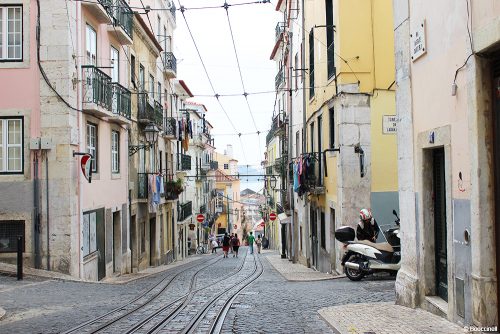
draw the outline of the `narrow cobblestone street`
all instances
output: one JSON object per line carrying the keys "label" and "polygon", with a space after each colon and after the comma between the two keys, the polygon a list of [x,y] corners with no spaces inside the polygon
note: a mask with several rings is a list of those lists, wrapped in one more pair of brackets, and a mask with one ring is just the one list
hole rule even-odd
{"label": "narrow cobblestone street", "polygon": [[0,333],[172,333],[208,333],[212,332],[233,333],[255,332],[262,333],[329,333],[333,330],[320,317],[317,311],[324,307],[362,302],[392,301],[394,297],[394,281],[383,277],[366,279],[360,282],[352,282],[345,278],[307,282],[287,281],[266,259],[277,254],[270,252],[254,256],[246,253],[247,249],[243,248],[238,259],[231,256],[225,260],[220,254],[206,256],[163,272],[123,284],[86,283],[44,279],[29,277],[19,283],[14,277],[0,276],[0,305],[8,312],[0,322]]}

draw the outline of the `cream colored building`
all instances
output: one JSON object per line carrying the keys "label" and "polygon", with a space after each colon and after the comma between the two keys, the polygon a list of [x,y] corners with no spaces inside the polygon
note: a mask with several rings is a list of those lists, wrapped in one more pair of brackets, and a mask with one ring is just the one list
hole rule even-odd
{"label": "cream colored building", "polygon": [[463,325],[496,326],[499,320],[498,306],[500,255],[500,202],[498,190],[500,186],[500,121],[500,4],[496,1],[474,1],[468,2],[442,1],[429,6],[425,1],[394,1],[394,15],[398,130],[399,193],[401,212],[402,267],[396,281],[397,303],[412,307],[422,307]]}

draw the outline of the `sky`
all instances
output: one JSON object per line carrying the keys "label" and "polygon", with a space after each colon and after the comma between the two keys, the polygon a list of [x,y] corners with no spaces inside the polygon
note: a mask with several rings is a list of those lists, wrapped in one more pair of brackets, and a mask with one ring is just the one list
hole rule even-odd
{"label": "sky", "polygon": [[[232,40],[228,17],[224,8],[195,10],[184,11],[185,21],[181,12],[177,11],[177,27],[175,31],[174,52],[177,59],[178,79],[183,79],[195,97],[189,100],[205,104],[208,110],[207,118],[214,127],[212,132],[217,150],[222,153],[228,144],[232,144],[234,156],[240,165],[258,167],[264,156],[265,146],[265,138],[270,127],[275,98],[275,92],[253,95],[250,93],[274,91],[274,79],[277,72],[275,61],[269,59],[275,40],[275,27],[280,18],[279,12],[275,11],[275,3],[234,6],[229,6],[228,12],[245,90],[243,90]],[[181,0],[180,4],[187,8],[224,5],[224,0]],[[213,86],[213,91],[188,30],[188,25],[192,33]],[[216,94],[242,94],[234,97],[219,97],[220,105],[214,95],[214,89]],[[230,5],[253,0],[226,0]],[[246,90],[248,94],[248,105],[243,94]],[[179,1],[175,0],[176,6],[180,8]],[[197,95],[210,95],[210,97],[202,97]],[[263,133],[257,135],[257,130]],[[249,109],[253,115],[253,121]]]}

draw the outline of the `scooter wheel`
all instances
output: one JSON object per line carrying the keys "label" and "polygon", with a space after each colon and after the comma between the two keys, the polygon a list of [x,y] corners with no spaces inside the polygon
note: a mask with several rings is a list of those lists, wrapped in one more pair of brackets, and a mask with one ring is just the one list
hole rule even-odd
{"label": "scooter wheel", "polygon": [[[348,278],[353,281],[358,281],[362,279],[365,275],[364,271],[349,268],[345,267],[345,273]],[[356,263],[361,265],[362,264],[362,260],[358,257],[354,255],[351,255],[348,260],[348,262],[351,262]]]}

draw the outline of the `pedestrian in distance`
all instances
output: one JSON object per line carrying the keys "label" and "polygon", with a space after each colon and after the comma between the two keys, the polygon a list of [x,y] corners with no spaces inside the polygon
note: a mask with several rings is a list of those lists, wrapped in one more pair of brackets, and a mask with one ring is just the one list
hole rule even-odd
{"label": "pedestrian in distance", "polygon": [[254,235],[253,237],[253,232],[251,231],[247,238],[248,243],[250,251],[250,254],[253,254],[253,246],[255,239]]}
{"label": "pedestrian in distance", "polygon": [[231,255],[233,253],[232,244],[233,246],[234,233],[231,233],[230,238],[230,247],[231,245],[230,250]]}
{"label": "pedestrian in distance", "polygon": [[240,241],[237,235],[235,234],[233,239],[232,240],[233,257],[238,257],[238,253],[240,245]]}
{"label": "pedestrian in distance", "polygon": [[224,256],[224,258],[226,258],[228,257],[228,253],[230,245],[230,238],[226,232],[223,238],[222,245]]}
{"label": "pedestrian in distance", "polygon": [[262,243],[261,235],[258,235],[258,237],[255,241],[255,242],[257,246],[257,250],[260,255],[261,251]]}

